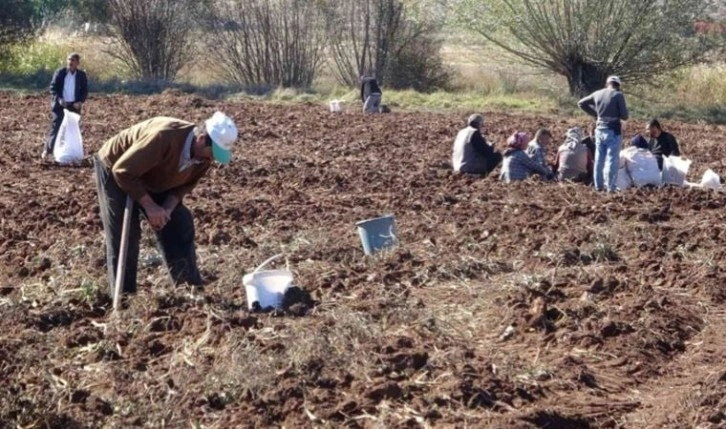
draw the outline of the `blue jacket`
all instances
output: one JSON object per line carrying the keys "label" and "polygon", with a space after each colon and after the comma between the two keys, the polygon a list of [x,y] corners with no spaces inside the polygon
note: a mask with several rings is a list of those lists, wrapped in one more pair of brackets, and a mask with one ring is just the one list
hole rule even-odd
{"label": "blue jacket", "polygon": [[[52,109],[61,109],[64,107],[60,105],[59,100],[63,95],[63,90],[65,78],[67,73],[67,67],[62,67],[55,72],[51,81],[50,88],[50,92],[52,96],[51,105]],[[85,72],[77,68],[76,75],[75,98],[74,102],[85,102],[88,94],[87,77]]]}

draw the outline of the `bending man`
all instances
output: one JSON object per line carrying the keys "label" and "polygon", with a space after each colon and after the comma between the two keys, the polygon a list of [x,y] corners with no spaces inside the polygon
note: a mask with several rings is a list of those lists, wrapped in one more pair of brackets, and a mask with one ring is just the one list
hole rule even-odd
{"label": "bending man", "polygon": [[202,287],[202,279],[197,266],[192,213],[182,203],[184,196],[192,190],[209,169],[214,160],[226,165],[231,159],[230,151],[238,136],[238,131],[233,121],[221,112],[216,112],[212,117],[196,127],[192,123],[169,117],[156,117],[137,124],[119,133],[104,144],[94,160],[100,212],[105,234],[108,277],[112,296],[115,282],[125,205],[127,195],[135,202],[132,215],[123,292],[135,293],[140,234],[140,213],[144,216],[154,230],[172,280],[176,284],[186,283]]}

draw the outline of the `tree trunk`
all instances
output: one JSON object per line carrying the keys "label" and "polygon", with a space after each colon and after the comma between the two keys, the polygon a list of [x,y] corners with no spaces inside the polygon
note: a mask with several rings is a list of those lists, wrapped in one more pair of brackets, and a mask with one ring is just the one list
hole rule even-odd
{"label": "tree trunk", "polygon": [[566,77],[568,80],[569,89],[572,96],[581,98],[595,91],[604,87],[608,71],[596,65],[590,64],[583,61],[577,61],[569,66]]}

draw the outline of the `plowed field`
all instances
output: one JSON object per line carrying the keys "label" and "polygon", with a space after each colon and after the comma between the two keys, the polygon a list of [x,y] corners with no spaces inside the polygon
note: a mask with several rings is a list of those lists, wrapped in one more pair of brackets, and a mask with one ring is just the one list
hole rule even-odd
{"label": "plowed field", "polygon": [[[158,114],[199,121],[222,109],[237,121],[242,141],[230,166],[216,167],[186,202],[195,215],[200,265],[208,285],[202,293],[170,286],[150,231],[145,228],[138,291],[116,318],[109,309],[101,228],[91,166],[65,167],[39,163],[40,146],[49,126],[48,97],[0,94],[0,325],[0,427],[287,427],[726,428],[726,267],[726,194],[696,189],[631,190],[617,195],[597,194],[582,185],[531,182],[504,186],[494,176],[483,179],[453,175],[448,165],[452,141],[467,113],[397,113],[365,117],[356,110],[332,115],[324,106],[218,102],[170,92],[153,97],[95,96],[88,104],[82,127],[87,152],[94,153],[114,132]],[[283,253],[298,286],[310,292],[316,305],[281,314],[247,312],[242,276],[276,253]],[[726,175],[725,127],[667,123],[693,164],[689,179],[696,182],[707,167]],[[512,131],[549,126],[560,141],[569,125],[586,125],[584,119],[485,112],[488,137],[501,144]],[[395,214],[401,246],[372,258],[363,256],[354,222],[387,213]],[[627,134],[645,125],[633,120]]]}

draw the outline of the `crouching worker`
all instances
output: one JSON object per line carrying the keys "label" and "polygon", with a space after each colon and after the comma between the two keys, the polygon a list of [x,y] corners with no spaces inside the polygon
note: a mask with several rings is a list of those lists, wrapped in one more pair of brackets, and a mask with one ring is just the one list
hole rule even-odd
{"label": "crouching worker", "polygon": [[482,135],[481,131],[483,127],[484,120],[482,116],[477,114],[472,114],[467,121],[467,127],[459,131],[453,146],[453,151],[452,162],[454,171],[458,173],[463,173],[487,175],[491,173],[502,161],[502,156],[499,152],[495,151],[492,145],[488,143]]}
{"label": "crouching worker", "polygon": [[515,132],[507,141],[508,147],[503,156],[503,167],[500,176],[500,180],[509,183],[513,181],[518,181],[525,180],[532,175],[539,175],[545,180],[552,180],[554,176],[551,170],[547,167],[530,158],[524,151],[527,147],[529,140],[529,134],[524,132]]}
{"label": "crouching worker", "polygon": [[361,99],[363,103],[363,111],[366,113],[380,113],[380,107],[382,99],[382,92],[375,77],[369,76],[365,76],[361,78]]}
{"label": "crouching worker", "polygon": [[128,195],[134,202],[130,226],[123,291],[127,293],[135,293],[140,234],[140,214],[144,217],[155,231],[156,238],[174,284],[186,283],[195,286],[202,286],[202,279],[197,266],[192,213],[183,204],[183,197],[192,190],[209,169],[214,160],[226,165],[230,160],[230,150],[237,139],[238,131],[232,120],[221,112],[216,112],[213,116],[197,126],[192,123],[169,117],[156,117],[137,124],[119,133],[104,144],[94,159],[100,213],[105,235],[108,278],[113,296],[120,246],[125,204]]}
{"label": "crouching worker", "polygon": [[528,144],[527,151],[528,156],[543,166],[547,167],[546,158],[546,152],[552,140],[552,135],[550,131],[544,128],[537,129],[537,131],[533,140]]}
{"label": "crouching worker", "polygon": [[578,127],[568,129],[565,141],[558,149],[555,165],[555,171],[559,181],[571,181],[580,183],[591,184],[592,180],[593,164],[592,156],[582,137],[582,130]]}
{"label": "crouching worker", "polygon": [[681,156],[677,139],[671,134],[663,130],[658,120],[654,119],[649,122],[645,132],[650,138],[648,144],[648,148],[655,156],[658,164],[658,168],[662,170],[664,157],[677,156]]}

